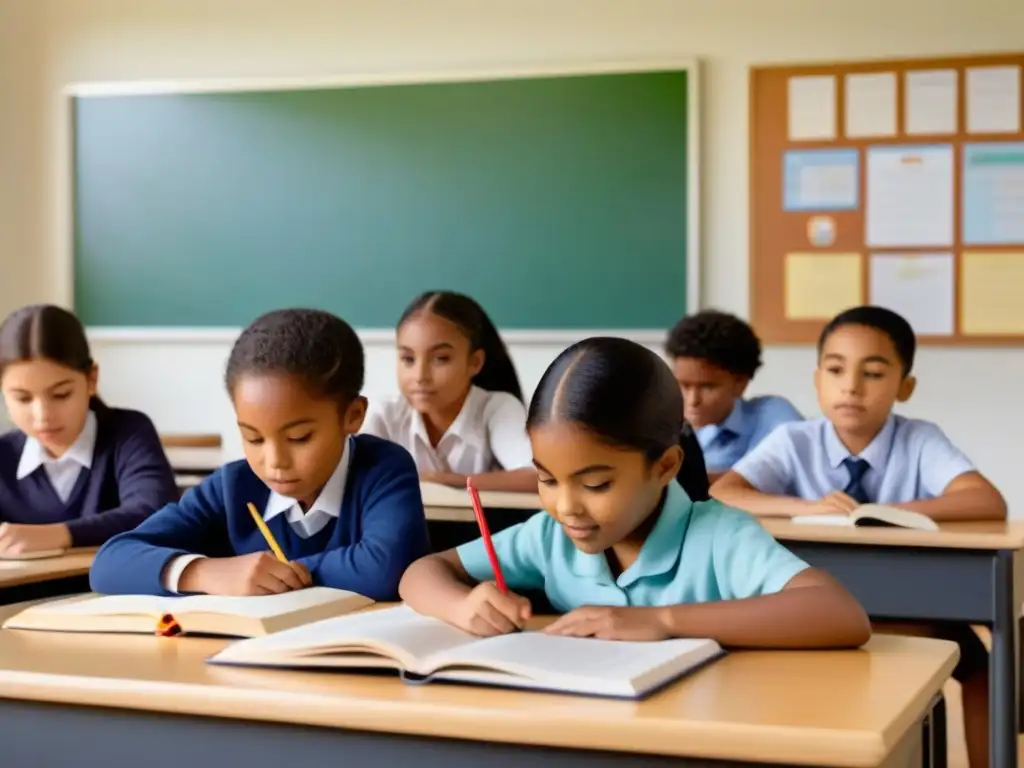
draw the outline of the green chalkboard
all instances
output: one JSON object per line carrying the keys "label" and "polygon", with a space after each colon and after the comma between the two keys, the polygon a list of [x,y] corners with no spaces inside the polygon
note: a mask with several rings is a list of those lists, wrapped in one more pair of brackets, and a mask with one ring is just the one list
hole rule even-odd
{"label": "green chalkboard", "polygon": [[650,72],[469,82],[212,93],[78,96],[74,101],[74,282],[76,310],[88,326],[238,327],[269,308],[310,305],[334,311],[359,328],[390,328],[412,296],[426,289],[458,289],[478,299],[501,327],[528,329],[664,329],[686,311],[688,145],[687,80],[686,72]]}

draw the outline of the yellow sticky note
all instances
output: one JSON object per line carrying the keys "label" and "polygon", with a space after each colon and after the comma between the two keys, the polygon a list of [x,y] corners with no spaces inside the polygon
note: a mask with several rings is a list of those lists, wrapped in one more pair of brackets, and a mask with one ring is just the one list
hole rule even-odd
{"label": "yellow sticky note", "polygon": [[987,253],[967,252],[962,255],[960,304],[962,333],[977,335],[1024,335],[1024,304],[1021,300],[1021,289],[1024,284],[1024,252],[1012,253]]}
{"label": "yellow sticky note", "polygon": [[790,320],[805,320],[830,319],[843,310],[863,303],[862,266],[860,253],[789,253],[785,260],[785,317]]}

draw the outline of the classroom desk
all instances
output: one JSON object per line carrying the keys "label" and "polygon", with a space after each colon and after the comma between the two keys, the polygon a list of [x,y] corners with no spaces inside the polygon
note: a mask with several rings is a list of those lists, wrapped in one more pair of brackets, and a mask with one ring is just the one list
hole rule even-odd
{"label": "classroom desk", "polygon": [[[479,537],[479,532],[469,496],[465,489],[430,483],[420,483],[431,546],[434,551],[443,551]],[[490,531],[494,533],[524,520],[541,509],[537,494],[505,492],[481,491],[480,495]],[[537,607],[545,607],[546,600]]]}
{"label": "classroom desk", "polygon": [[197,485],[224,464],[224,453],[220,447],[191,447],[165,446],[164,449],[175,475],[175,481],[180,494]]}
{"label": "classroom desk", "polygon": [[[427,520],[442,522],[462,522],[475,523],[475,518],[468,492],[463,488],[458,488],[432,483],[421,483],[421,491]],[[488,511],[503,510],[514,510],[518,512],[535,512],[541,509],[539,498],[536,494],[507,492],[479,491],[482,506]],[[517,519],[523,517],[518,514]]]}
{"label": "classroom desk", "polygon": [[74,593],[88,590],[87,577],[96,549],[74,549],[61,557],[25,561],[0,560],[0,605],[44,597]]}
{"label": "classroom desk", "polygon": [[224,462],[224,453],[221,448],[207,447],[203,448],[187,447],[165,447],[164,450],[173,470],[177,474],[202,476],[210,474],[220,467]]}
{"label": "classroom desk", "polygon": [[[938,533],[879,527],[849,528],[795,524],[788,520],[765,518],[761,520],[767,530],[805,560],[837,577],[860,601],[872,618],[914,619],[938,621],[957,621],[988,625],[993,633],[990,672],[991,752],[992,768],[1017,768],[1018,734],[1024,710],[1019,672],[1023,667],[1018,621],[1024,594],[1024,522],[948,523]],[[473,536],[475,520],[465,495],[456,489],[443,489],[445,493],[424,486],[424,504],[431,526],[460,526],[457,532],[435,537],[450,547]],[[480,494],[492,531],[525,518],[525,510],[539,509],[539,498],[532,494]]]}
{"label": "classroom desk", "polygon": [[[766,764],[858,768],[920,765],[929,710],[956,662],[957,649],[951,642],[878,635],[862,650],[838,652],[733,653],[639,703],[444,684],[405,685],[392,675],[355,675],[214,667],[203,662],[227,643],[223,639],[52,633],[6,630],[0,633],[0,746],[11,765],[145,765],[149,768],[234,764],[254,768],[328,764],[341,755],[346,765],[478,767],[492,761],[504,767],[530,766],[546,760],[562,766],[703,766]],[[14,611],[0,608],[0,622]]]}
{"label": "classroom desk", "polygon": [[860,600],[871,617],[965,622],[990,626],[993,635],[990,667],[991,765],[995,768],[1016,768],[1018,756],[1020,654],[1019,621],[1021,603],[1024,598],[1022,556],[1024,545],[1024,522],[943,523],[940,533],[876,527],[852,528],[802,525],[779,519],[762,519],[765,528],[803,559],[838,578]]}

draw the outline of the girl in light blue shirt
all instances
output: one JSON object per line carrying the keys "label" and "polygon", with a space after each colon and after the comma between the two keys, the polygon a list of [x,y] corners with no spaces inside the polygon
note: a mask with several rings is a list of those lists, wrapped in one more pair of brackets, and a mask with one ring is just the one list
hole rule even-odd
{"label": "girl in light blue shirt", "polygon": [[864,611],[849,593],[827,575],[810,567],[774,540],[752,516],[714,501],[692,501],[675,479],[682,462],[682,396],[670,369],[656,354],[638,344],[618,338],[590,338],[565,350],[546,371],[531,402],[527,423],[544,511],[494,536],[494,546],[510,593],[499,591],[482,540],[420,559],[407,570],[400,584],[400,596],[413,608],[483,637],[521,629],[531,613],[530,602],[514,591],[542,589],[553,606],[565,614],[546,628],[552,634],[622,640],[657,640],[672,637],[710,637],[727,647],[854,647],[866,641],[871,631]]}

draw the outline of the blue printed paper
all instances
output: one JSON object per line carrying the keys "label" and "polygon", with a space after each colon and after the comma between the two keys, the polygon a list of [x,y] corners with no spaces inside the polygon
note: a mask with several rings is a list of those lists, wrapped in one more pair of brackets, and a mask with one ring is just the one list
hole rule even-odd
{"label": "blue printed paper", "polygon": [[968,143],[963,150],[962,239],[965,245],[1024,245],[1024,142]]}
{"label": "blue printed paper", "polygon": [[859,152],[855,149],[836,150],[803,150],[786,152],[783,159],[784,211],[832,211],[857,209],[859,199]]}

